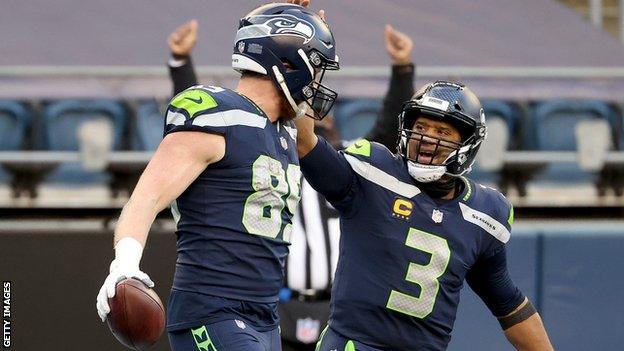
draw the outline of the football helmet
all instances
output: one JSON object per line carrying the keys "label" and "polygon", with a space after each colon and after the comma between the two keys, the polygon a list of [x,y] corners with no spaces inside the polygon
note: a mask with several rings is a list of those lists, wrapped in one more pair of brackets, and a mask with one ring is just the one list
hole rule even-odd
{"label": "football helmet", "polygon": [[309,107],[313,112],[309,116],[316,119],[321,119],[327,115],[337,97],[337,93],[321,84],[326,70],[339,70],[339,64],[335,49],[334,37],[326,22],[318,15],[299,5],[279,3],[274,3],[261,6],[248,14],[240,20],[232,57],[232,67],[238,71],[250,71],[269,76],[283,93],[298,116],[304,115]]}
{"label": "football helmet", "polygon": [[[470,171],[481,144],[486,137],[487,133],[485,122],[485,115],[480,101],[470,89],[461,84],[445,81],[437,81],[423,87],[417,91],[411,100],[405,103],[399,118],[399,132],[398,153],[406,160],[409,173],[415,180],[425,183],[436,181],[446,174],[453,176],[460,176]],[[412,129],[419,116],[442,121],[452,124],[458,130],[462,141],[458,143],[422,134]],[[444,148],[449,153],[441,164],[434,164],[435,155],[443,154]],[[419,141],[416,150],[410,150],[409,144],[411,140]],[[428,149],[425,157],[421,157],[421,145],[428,145]]]}

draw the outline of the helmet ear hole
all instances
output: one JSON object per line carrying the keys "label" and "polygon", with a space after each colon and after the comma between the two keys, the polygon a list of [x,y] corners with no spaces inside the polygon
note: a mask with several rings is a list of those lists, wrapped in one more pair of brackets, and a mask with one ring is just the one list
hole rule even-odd
{"label": "helmet ear hole", "polygon": [[456,110],[461,111],[462,111],[462,109],[461,105],[457,102],[455,102],[454,106]]}

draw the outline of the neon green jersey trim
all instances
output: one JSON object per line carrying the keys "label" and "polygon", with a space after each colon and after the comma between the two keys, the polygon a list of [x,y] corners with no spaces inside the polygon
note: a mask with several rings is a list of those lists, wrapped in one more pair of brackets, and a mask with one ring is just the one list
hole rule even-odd
{"label": "neon green jersey trim", "polygon": [[353,341],[351,340],[349,340],[346,344],[344,350],[345,351],[356,351],[355,345]]}
{"label": "neon green jersey trim", "polygon": [[509,216],[507,221],[510,226],[513,224],[514,220],[514,211],[513,204],[510,209]]}
{"label": "neon green jersey trim", "polygon": [[176,108],[184,110],[188,113],[189,118],[193,118],[201,112],[215,107],[218,105],[214,98],[210,94],[203,90],[199,89],[192,89],[190,90],[186,90],[178,95],[172,100],[171,105]]}
{"label": "neon green jersey trim", "polygon": [[466,201],[471,197],[472,193],[472,187],[470,183],[467,178],[463,177],[460,178],[464,181],[464,182],[467,188],[466,194],[465,195],[462,200],[465,202]]}
{"label": "neon green jersey trim", "polygon": [[364,139],[361,139],[356,141],[348,147],[345,151],[348,153],[356,155],[360,155],[368,157],[370,157],[371,153],[371,144],[368,140]]}

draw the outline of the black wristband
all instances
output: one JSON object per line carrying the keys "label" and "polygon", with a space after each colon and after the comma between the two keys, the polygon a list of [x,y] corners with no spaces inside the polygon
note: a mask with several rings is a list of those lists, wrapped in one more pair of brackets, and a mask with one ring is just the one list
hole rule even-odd
{"label": "black wristband", "polygon": [[522,308],[513,314],[509,316],[498,318],[498,320],[503,330],[506,330],[515,325],[527,319],[538,312],[529,300]]}
{"label": "black wristband", "polygon": [[404,74],[409,74],[413,73],[415,65],[411,62],[406,64],[393,64],[392,67],[393,73]]}
{"label": "black wristband", "polygon": [[173,53],[171,53],[171,57],[175,60],[187,60],[187,62],[190,58],[190,55],[181,55]]}

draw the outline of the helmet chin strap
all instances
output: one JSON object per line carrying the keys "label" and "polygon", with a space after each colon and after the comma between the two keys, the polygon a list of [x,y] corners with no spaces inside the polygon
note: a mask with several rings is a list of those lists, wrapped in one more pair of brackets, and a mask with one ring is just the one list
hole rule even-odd
{"label": "helmet chin strap", "polygon": [[[446,166],[436,165],[428,165],[420,164],[414,161],[410,160],[406,158],[408,168],[408,172],[412,178],[418,182],[423,183],[427,183],[434,182],[440,179],[446,172]],[[407,139],[402,135],[400,142],[402,148],[407,148]]]}
{"label": "helmet chin strap", "polygon": [[446,166],[442,166],[428,165],[419,164],[413,161],[407,161],[408,171],[409,173],[417,182],[426,183],[434,182],[440,179],[446,172]]}
{"label": "helmet chin strap", "polygon": [[286,84],[283,76],[279,70],[277,66],[271,66],[278,83],[280,86],[287,100],[293,109],[296,115],[295,118],[301,117],[305,115],[307,111],[307,105],[305,101],[298,104],[294,101]]}

